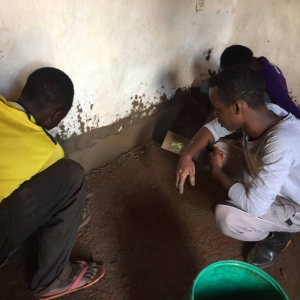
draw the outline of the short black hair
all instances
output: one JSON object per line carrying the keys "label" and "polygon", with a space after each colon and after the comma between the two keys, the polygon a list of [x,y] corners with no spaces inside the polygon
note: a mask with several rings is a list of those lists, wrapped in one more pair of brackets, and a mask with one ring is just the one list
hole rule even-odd
{"label": "short black hair", "polygon": [[252,62],[253,58],[253,54],[252,50],[244,46],[240,45],[232,45],[224,50],[220,58],[220,65],[222,69],[226,69],[232,66],[237,65],[250,65]]}
{"label": "short black hair", "polygon": [[27,101],[32,103],[36,110],[37,111],[41,111],[48,108],[55,107],[59,107],[65,110],[69,110],[72,106],[74,95],[74,87],[72,82],[70,78],[62,71],[58,69],[50,67],[45,67],[36,70],[29,76],[25,85],[21,93],[21,98]]}
{"label": "short black hair", "polygon": [[224,104],[227,107],[234,103],[234,102],[238,100],[242,100],[246,102],[248,106],[254,109],[258,109],[264,105],[264,98],[265,84],[264,80],[260,74],[253,69],[248,66],[241,65],[237,65],[227,69],[222,72],[218,73],[218,75],[210,80],[210,87],[218,87],[218,94],[221,98],[221,100]]}

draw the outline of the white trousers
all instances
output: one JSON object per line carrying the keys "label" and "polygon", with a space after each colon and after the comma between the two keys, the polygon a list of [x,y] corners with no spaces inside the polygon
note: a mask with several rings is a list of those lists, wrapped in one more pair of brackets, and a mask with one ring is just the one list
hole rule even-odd
{"label": "white trousers", "polygon": [[[217,225],[222,232],[226,235],[239,240],[248,241],[258,241],[267,237],[269,233],[274,231],[291,232],[296,232],[300,231],[300,205],[292,201],[277,196],[276,200],[271,206],[267,213],[260,217],[255,217],[242,210],[233,201],[229,200],[216,206],[215,215]],[[223,171],[237,182],[246,184],[252,181],[253,179],[248,169],[244,154],[242,149],[228,142],[218,142],[219,147],[226,155],[223,160]],[[201,155],[205,161],[207,158],[205,154]]]}

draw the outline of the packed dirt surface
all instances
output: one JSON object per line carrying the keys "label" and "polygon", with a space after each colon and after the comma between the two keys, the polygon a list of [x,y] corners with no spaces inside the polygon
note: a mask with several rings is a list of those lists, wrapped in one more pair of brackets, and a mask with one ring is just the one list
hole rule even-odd
{"label": "packed dirt surface", "polygon": [[[134,150],[124,155],[110,165],[90,173],[88,180],[89,189],[87,203],[91,210],[91,222],[79,232],[72,256],[73,260],[78,259],[93,260],[104,265],[107,273],[102,280],[90,288],[61,298],[66,300],[99,299],[161,300],[172,299],[182,299],[198,272],[212,262],[231,259],[242,260],[245,252],[245,243],[228,238],[218,231],[214,219],[213,210],[216,204],[227,198],[226,193],[211,177],[209,173],[198,166],[196,177],[196,187],[187,184],[183,195],[179,195],[175,189],[174,176],[178,156],[159,148],[159,144],[152,143],[148,145]],[[28,240],[11,256],[9,261],[0,271],[1,280],[0,287],[0,299],[15,300],[24,299],[34,299],[27,290],[29,281],[36,267],[37,253],[37,242],[34,236]],[[274,265],[266,271],[280,283],[291,299],[299,300],[300,264],[300,234],[292,234],[292,243],[280,256]]]}

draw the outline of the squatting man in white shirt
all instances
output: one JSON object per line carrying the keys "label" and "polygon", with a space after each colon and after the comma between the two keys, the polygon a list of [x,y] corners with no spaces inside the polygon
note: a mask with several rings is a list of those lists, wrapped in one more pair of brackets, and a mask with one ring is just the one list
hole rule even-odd
{"label": "squatting man in white shirt", "polygon": [[[201,128],[192,140],[180,158],[177,168],[176,177],[177,187],[182,194],[185,181],[188,175],[192,185],[195,185],[195,167],[192,159],[199,153],[208,164],[212,175],[226,190],[230,199],[216,206],[215,215],[217,225],[224,234],[233,238],[244,241],[256,241],[257,243],[247,256],[247,262],[261,268],[268,268],[276,258],[290,243],[290,233],[300,231],[300,155],[299,147],[300,143],[300,121],[275,104],[264,104],[264,97],[265,86],[263,78],[254,70],[249,67],[239,65],[227,69],[220,73],[212,80],[209,94],[211,102],[215,109],[215,119]],[[243,132],[243,142],[241,147],[219,140],[237,130]],[[205,151],[206,145],[215,143],[212,153]]]}

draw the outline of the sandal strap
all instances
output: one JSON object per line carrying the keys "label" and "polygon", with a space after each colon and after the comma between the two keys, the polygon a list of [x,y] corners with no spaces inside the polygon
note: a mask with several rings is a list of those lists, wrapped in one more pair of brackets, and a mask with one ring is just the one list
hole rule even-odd
{"label": "sandal strap", "polygon": [[67,290],[68,291],[75,289],[78,284],[86,272],[88,270],[89,266],[86,262],[79,261],[77,262],[85,265],[84,267],[79,274],[76,279],[73,283]]}

